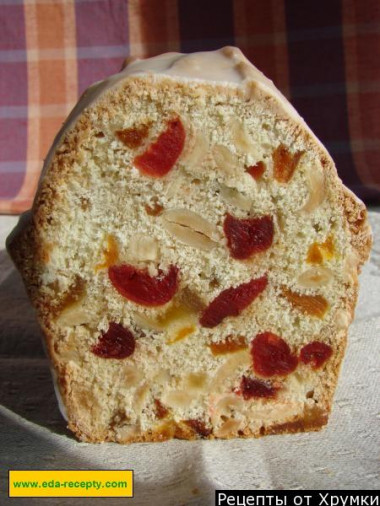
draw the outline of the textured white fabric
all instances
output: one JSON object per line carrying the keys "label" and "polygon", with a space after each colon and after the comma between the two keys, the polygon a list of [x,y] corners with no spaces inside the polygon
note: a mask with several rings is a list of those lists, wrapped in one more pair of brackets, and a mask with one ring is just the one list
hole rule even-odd
{"label": "textured white fabric", "polygon": [[[380,489],[380,397],[379,393],[380,361],[380,212],[370,212],[375,241],[371,261],[362,270],[360,295],[355,320],[350,330],[349,343],[330,422],[327,428],[318,433],[266,437],[258,440],[209,441],[186,442],[181,441],[123,446],[112,444],[94,445],[77,442],[67,430],[58,409],[48,364],[43,352],[40,332],[19,277],[4,249],[4,239],[16,221],[11,217],[0,217],[0,418],[0,463],[1,469],[0,504],[41,504],[41,499],[6,499],[8,469],[133,469],[135,473],[135,498],[127,503],[139,505],[201,505],[214,504],[214,489]],[[91,499],[49,499],[48,505],[88,505]],[[125,503],[124,499],[97,499],[95,504],[111,506]]]}

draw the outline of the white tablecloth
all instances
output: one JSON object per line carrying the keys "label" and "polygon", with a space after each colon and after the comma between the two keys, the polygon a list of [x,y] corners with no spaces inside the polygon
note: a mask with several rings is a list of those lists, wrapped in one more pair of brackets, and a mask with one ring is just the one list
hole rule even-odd
{"label": "white tablecloth", "polygon": [[[135,473],[135,498],[127,501],[137,505],[201,505],[214,504],[214,489],[380,489],[380,483],[380,287],[380,213],[370,212],[370,218],[373,228],[375,240],[371,261],[364,268],[361,278],[361,289],[355,320],[350,330],[348,348],[329,425],[322,432],[316,433],[266,437],[258,440],[205,441],[188,442],[180,441],[122,446],[114,444],[93,445],[77,442],[68,431],[58,409],[48,366],[41,343],[41,334],[26,296],[19,276],[3,248],[5,238],[17,219],[12,217],[0,217],[0,416],[1,420],[0,459],[1,469],[0,504],[41,505],[41,499],[7,499],[8,469],[133,469]],[[92,499],[72,499],[47,499],[44,504],[73,506],[93,503]],[[96,504],[110,506],[125,503],[126,499],[96,499]]]}

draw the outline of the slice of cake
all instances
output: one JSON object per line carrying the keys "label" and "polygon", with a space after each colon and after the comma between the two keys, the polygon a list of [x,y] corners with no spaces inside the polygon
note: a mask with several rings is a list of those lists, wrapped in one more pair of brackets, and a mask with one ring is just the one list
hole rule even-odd
{"label": "slice of cake", "polygon": [[129,64],[121,73],[91,87],[82,97],[56,139],[49,154],[31,214],[23,219],[8,241],[9,250],[22,275],[41,324],[71,430],[83,441],[154,441],[172,438],[231,438],[320,429],[327,421],[358,293],[358,273],[369,252],[371,239],[364,206],[340,181],[330,155],[274,85],[249,63],[238,49],[226,47],[218,51],[185,55],[173,53]]}

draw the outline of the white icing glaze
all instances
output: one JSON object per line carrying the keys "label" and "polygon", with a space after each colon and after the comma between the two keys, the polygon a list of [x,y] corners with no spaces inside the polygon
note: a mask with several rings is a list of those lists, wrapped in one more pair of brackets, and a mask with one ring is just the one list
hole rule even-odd
{"label": "white icing glaze", "polygon": [[154,57],[142,60],[136,60],[130,63],[120,72],[90,86],[83,94],[65,122],[62,128],[56,137],[45,161],[41,177],[43,177],[50,164],[56,148],[65,134],[73,125],[81,113],[103,95],[108,90],[120,84],[130,76],[141,75],[154,75],[167,77],[182,81],[200,81],[220,83],[226,86],[239,87],[244,90],[249,84],[253,83],[275,99],[284,111],[288,115],[297,123],[301,124],[318,143],[323,150],[326,150],[289,102],[268,78],[253,65],[249,61],[237,47],[225,47],[215,51],[186,54],[178,53],[167,53]]}

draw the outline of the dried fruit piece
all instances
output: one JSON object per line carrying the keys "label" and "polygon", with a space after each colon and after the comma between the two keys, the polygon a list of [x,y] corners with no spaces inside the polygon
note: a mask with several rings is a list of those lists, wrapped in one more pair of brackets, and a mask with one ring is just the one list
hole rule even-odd
{"label": "dried fruit piece", "polygon": [[256,373],[264,377],[269,377],[277,375],[282,376],[288,375],[295,370],[298,364],[298,357],[292,353],[287,343],[280,337],[270,332],[266,332],[257,335],[251,342],[251,354],[253,361],[253,368]]}
{"label": "dried fruit piece", "polygon": [[161,205],[156,201],[154,201],[152,205],[146,204],[145,205],[145,209],[146,213],[150,216],[159,216],[162,212],[164,208],[162,205]]}
{"label": "dried fruit piece", "polygon": [[119,253],[118,252],[118,246],[116,241],[113,235],[108,234],[106,238],[106,246],[103,251],[104,261],[94,267],[96,272],[102,269],[106,269],[115,264],[118,260]]}
{"label": "dried fruit piece", "polygon": [[297,279],[299,285],[305,288],[316,288],[327,285],[333,278],[333,274],[331,270],[320,266],[314,267],[307,270],[302,273]]}
{"label": "dried fruit piece", "polygon": [[288,183],[292,177],[301,157],[303,154],[303,152],[297,152],[293,154],[283,145],[281,143],[275,150],[272,155],[274,166],[274,177],[277,182],[282,183]]}
{"label": "dried fruit piece", "polygon": [[334,256],[335,252],[335,248],[333,236],[329,235],[324,243],[319,243],[315,242],[309,246],[306,262],[313,264],[321,264],[325,260],[331,260]]}
{"label": "dried fruit piece", "polygon": [[92,346],[91,351],[96,355],[103,358],[122,359],[131,356],[135,349],[135,339],[132,333],[120,324],[110,321],[109,328],[106,332],[102,332],[96,345]]}
{"label": "dried fruit piece", "polygon": [[203,312],[199,321],[203,327],[212,328],[218,325],[225,318],[231,316],[237,316],[254,301],[254,299],[267,287],[267,276],[262,276],[261,278],[253,279],[234,288],[230,288],[223,291],[209,304]]}
{"label": "dried fruit piece", "polygon": [[183,327],[176,331],[175,334],[169,337],[168,344],[172,344],[181,340],[187,337],[193,333],[194,333],[196,329],[196,325],[188,325],[190,326]]}
{"label": "dried fruit piece", "polygon": [[171,265],[166,274],[160,270],[157,277],[151,277],[147,269],[138,269],[131,265],[126,264],[116,266],[112,266],[108,269],[109,279],[116,290],[125,298],[136,303],[149,307],[163,305],[170,301],[176,293],[178,285],[178,277],[179,269],[175,266]]}
{"label": "dried fruit piece", "polygon": [[246,169],[247,173],[251,175],[255,180],[260,180],[265,171],[266,167],[264,162],[260,161],[254,165],[250,166]]}
{"label": "dried fruit piece", "polygon": [[160,134],[157,140],[149,146],[147,150],[142,154],[134,158],[134,165],[144,174],[155,177],[163,177],[172,169],[179,157],[183,149],[186,135],[185,129],[179,118],[169,120],[166,130]]}
{"label": "dried fruit piece", "polygon": [[204,422],[200,420],[195,419],[191,419],[189,420],[184,420],[184,423],[193,429],[196,433],[202,437],[208,437],[212,432],[212,428],[208,428]]}
{"label": "dried fruit piece", "polygon": [[238,219],[227,213],[224,223],[224,232],[227,238],[227,243],[231,256],[236,259],[241,260],[248,259],[251,255],[265,251],[272,245],[274,232],[273,218],[267,215],[259,218]]}
{"label": "dried fruit piece", "polygon": [[301,311],[302,313],[319,318],[322,318],[328,309],[329,305],[327,301],[323,296],[319,295],[312,295],[300,294],[292,291],[286,288],[282,288],[282,293],[292,305],[295,308]]}
{"label": "dried fruit piece", "polygon": [[248,347],[246,340],[244,336],[238,336],[228,335],[223,341],[214,343],[210,343],[209,346],[211,351],[214,356],[235,352],[244,349]]}
{"label": "dried fruit piece", "polygon": [[318,243],[314,243],[309,247],[306,261],[309,263],[314,264],[321,264],[323,261],[323,256]]}
{"label": "dried fruit piece", "polygon": [[169,414],[169,410],[163,405],[159,399],[154,399],[155,408],[155,412],[156,416],[158,419],[162,419],[166,417]]}
{"label": "dried fruit piece", "polygon": [[118,139],[122,142],[128,147],[132,149],[141,146],[144,140],[148,135],[150,127],[150,124],[145,124],[138,127],[133,127],[121,130],[115,132]]}
{"label": "dried fruit piece", "polygon": [[256,378],[252,378],[243,376],[240,384],[239,394],[240,393],[246,401],[253,398],[275,398],[279,389],[282,387],[269,381],[264,381]]}
{"label": "dried fruit piece", "polygon": [[158,320],[165,331],[167,335],[167,343],[172,344],[179,341],[192,334],[196,329],[196,320],[197,322],[196,314],[192,309],[180,304],[175,304],[166,311],[165,314],[158,318]]}
{"label": "dried fruit piece", "polygon": [[136,324],[143,328],[160,332],[165,331],[167,335],[167,343],[172,344],[183,339],[196,331],[197,315],[199,308],[196,308],[187,301],[182,299],[182,292],[179,298],[174,304],[169,307],[165,313],[155,318],[148,317],[144,314],[134,313],[134,319]]}
{"label": "dried fruit piece", "polygon": [[310,364],[313,369],[319,369],[332,355],[333,351],[331,346],[327,344],[318,341],[314,341],[302,347],[300,354],[300,360],[305,364]]}

